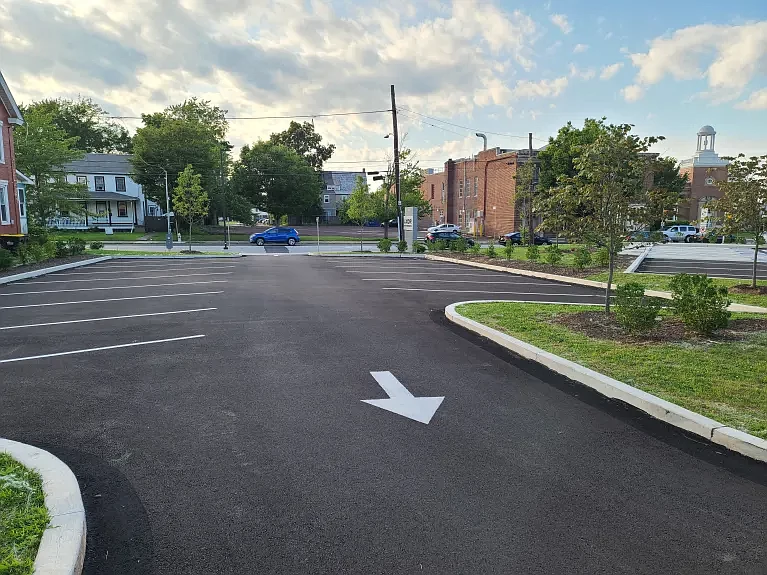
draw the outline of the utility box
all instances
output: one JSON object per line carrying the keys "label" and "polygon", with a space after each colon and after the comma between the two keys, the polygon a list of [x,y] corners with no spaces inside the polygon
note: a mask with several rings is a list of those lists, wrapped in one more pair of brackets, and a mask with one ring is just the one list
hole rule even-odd
{"label": "utility box", "polygon": [[404,215],[403,236],[408,245],[411,250],[417,240],[418,234],[418,211],[417,207],[406,207],[404,210]]}

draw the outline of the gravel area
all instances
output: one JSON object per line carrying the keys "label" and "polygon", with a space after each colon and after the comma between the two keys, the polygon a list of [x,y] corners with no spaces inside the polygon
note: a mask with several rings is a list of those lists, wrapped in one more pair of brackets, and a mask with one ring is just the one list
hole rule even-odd
{"label": "gravel area", "polygon": [[40,262],[19,266],[6,270],[0,271],[0,278],[27,272],[85,260],[91,259],[102,256],[84,255],[72,256],[61,258],[56,258]]}

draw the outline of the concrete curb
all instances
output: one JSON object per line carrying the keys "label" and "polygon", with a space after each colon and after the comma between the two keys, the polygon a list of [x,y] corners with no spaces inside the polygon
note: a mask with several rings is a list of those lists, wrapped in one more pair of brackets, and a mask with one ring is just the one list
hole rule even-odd
{"label": "concrete curb", "polygon": [[107,256],[111,259],[119,260],[134,259],[156,259],[160,260],[175,259],[230,259],[244,257],[244,254],[239,254],[223,255],[174,255],[170,256],[152,255],[127,255]]}
{"label": "concrete curb", "polygon": [[456,311],[457,306],[473,303],[496,303],[504,300],[474,300],[454,303],[445,307],[445,315],[451,321],[494,342],[527,359],[535,361],[564,376],[587,386],[607,397],[617,399],[633,406],[660,420],[703,437],[715,443],[759,461],[767,462],[767,441],[727,426],[723,424],[631,386],[561,357],[541,349],[468,318]]}
{"label": "concrete curb", "polygon": [[626,269],[623,273],[634,273],[642,263],[648,256],[654,246],[652,245],[646,247],[643,251]]}
{"label": "concrete curb", "polygon": [[303,255],[318,257],[354,257],[371,258],[394,259],[425,259],[425,256],[421,254],[408,254],[400,256],[399,254],[371,253],[357,253],[351,252],[347,254],[345,253],[335,253],[309,252]]}
{"label": "concrete curb", "polygon": [[102,256],[76,262],[31,271],[0,278],[0,285],[6,284],[27,279],[29,279],[56,272],[102,262],[111,259],[113,256]]}
{"label": "concrete curb", "polygon": [[[451,263],[502,272],[529,277],[544,279],[572,285],[578,285],[596,288],[604,290],[608,285],[604,282],[600,282],[584,279],[532,271],[522,269],[499,266],[477,262],[468,261],[427,254],[425,259]],[[728,309],[733,312],[767,314],[767,308],[742,304],[732,303]],[[658,298],[672,300],[672,294],[668,292],[649,290],[645,289],[645,295]],[[612,290],[616,288],[618,284],[612,284]]]}
{"label": "concrete curb", "polygon": [[86,525],[85,512],[77,479],[67,465],[48,452],[26,444],[0,438],[0,452],[6,452],[22,464],[38,472],[42,477],[45,503],[51,517],[51,525],[44,531],[34,565],[34,575],[78,575],[82,574],[86,543]]}

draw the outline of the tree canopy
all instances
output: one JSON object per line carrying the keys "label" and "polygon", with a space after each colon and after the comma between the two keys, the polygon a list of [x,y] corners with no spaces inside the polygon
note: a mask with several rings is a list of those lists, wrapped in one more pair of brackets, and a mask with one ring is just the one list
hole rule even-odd
{"label": "tree canopy", "polygon": [[[400,191],[403,208],[408,207],[417,207],[419,217],[425,217],[431,213],[431,205],[421,192],[421,186],[426,179],[413,151],[404,147],[400,152]],[[396,205],[394,168],[393,162],[389,162],[388,168],[385,174],[380,187],[372,194],[375,211],[373,218],[386,222],[393,218],[397,215]],[[388,237],[388,226],[385,226],[385,237]]]}
{"label": "tree canopy", "polygon": [[598,120],[586,118],[583,128],[577,128],[570,122],[558,130],[557,137],[550,137],[547,146],[538,153],[539,165],[539,178],[538,189],[544,191],[554,187],[558,184],[560,178],[573,178],[578,172],[575,161],[583,147],[595,142],[598,136],[604,132],[604,127],[605,118]]}
{"label": "tree canopy", "polygon": [[292,121],[286,131],[271,134],[269,141],[271,144],[282,145],[293,150],[298,154],[305,158],[309,165],[316,170],[321,170],[325,161],[328,161],[335,149],[335,145],[331,144],[327,145],[322,145],[322,136],[316,132],[313,123],[308,122],[300,123]]}
{"label": "tree canopy", "polygon": [[653,174],[652,185],[645,193],[642,205],[637,211],[636,219],[651,229],[656,230],[660,229],[664,220],[674,214],[680,203],[684,201],[685,187],[688,181],[687,174],[680,175],[676,159],[670,157],[654,159],[650,166]]}
{"label": "tree canopy", "polygon": [[194,221],[202,218],[208,213],[209,205],[209,199],[207,194],[203,189],[201,185],[201,175],[195,172],[191,164],[186,166],[184,170],[177,175],[177,185],[173,191],[173,200],[174,210],[178,217],[186,221],[189,227],[189,251],[192,252],[192,228]]}
{"label": "tree canopy", "polygon": [[128,130],[123,126],[109,119],[105,110],[89,98],[80,98],[76,100],[60,98],[41,100],[22,107],[22,112],[25,117],[33,111],[49,114],[53,125],[62,131],[70,138],[78,138],[72,147],[87,153],[111,153],[115,152],[126,153],[130,152],[132,148],[132,142]]}

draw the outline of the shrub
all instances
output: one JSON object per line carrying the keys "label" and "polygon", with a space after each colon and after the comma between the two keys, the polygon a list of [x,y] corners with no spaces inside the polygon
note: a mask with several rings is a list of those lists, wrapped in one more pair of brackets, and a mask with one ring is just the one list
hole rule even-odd
{"label": "shrub", "polygon": [[15,259],[10,251],[0,247],[0,270],[6,270],[11,268],[15,264]]}
{"label": "shrub", "polygon": [[33,262],[40,262],[44,261],[48,259],[46,250],[45,250],[44,246],[37,244],[29,244],[27,248],[28,258]]}
{"label": "shrub", "polygon": [[727,309],[730,303],[726,287],[716,286],[713,281],[705,275],[691,274],[678,274],[673,277],[670,283],[673,299],[673,307],[675,314],[681,318],[687,328],[696,333],[703,335],[709,335],[718,329],[726,327],[731,314]]}
{"label": "shrub", "polygon": [[436,249],[439,251],[444,251],[446,250],[448,246],[446,241],[442,239],[435,241]]}
{"label": "shrub", "polygon": [[460,253],[464,253],[467,249],[468,246],[466,241],[463,237],[450,242],[450,247],[451,251],[455,251]]}
{"label": "shrub", "polygon": [[537,262],[540,258],[540,251],[538,245],[532,244],[527,247],[526,254],[527,259],[532,262]]}
{"label": "shrub", "polygon": [[53,259],[56,255],[56,243],[52,241],[48,241],[42,246],[46,259]]}
{"label": "shrub", "polygon": [[574,265],[577,269],[581,270],[591,264],[592,258],[591,254],[589,250],[586,246],[581,246],[575,249],[573,258],[574,260]]}
{"label": "shrub", "polygon": [[563,255],[558,246],[555,244],[549,246],[545,251],[545,261],[551,265],[556,265],[563,259]]}
{"label": "shrub", "polygon": [[21,265],[25,265],[33,262],[32,254],[29,249],[30,243],[26,244],[22,244],[17,247],[15,251],[15,255]]}
{"label": "shrub", "polygon": [[86,241],[81,238],[69,238],[68,243],[69,251],[71,255],[79,255],[84,253],[86,248]]}
{"label": "shrub", "polygon": [[644,296],[644,287],[636,282],[630,282],[618,287],[616,291],[616,317],[620,325],[627,331],[633,333],[644,333],[653,328],[661,306],[659,300]]}
{"label": "shrub", "polygon": [[[104,245],[104,243],[100,241],[94,241],[90,243],[90,249],[95,250],[99,250],[103,249]],[[379,250],[381,247],[381,245],[379,241]],[[390,240],[388,240],[390,245],[391,244]],[[386,251],[389,252],[388,248]]]}
{"label": "shrub", "polygon": [[506,257],[507,260],[510,260],[514,251],[514,245],[511,241],[507,241],[504,247],[504,253]]}
{"label": "shrub", "polygon": [[493,241],[491,240],[488,246],[487,251],[487,256],[490,258],[495,258],[496,256],[495,246]]}
{"label": "shrub", "polygon": [[652,231],[649,237],[650,241],[655,243],[659,243],[663,241],[664,237],[663,233],[659,231]]}
{"label": "shrub", "polygon": [[55,240],[55,257],[60,258],[66,257],[70,255],[70,248],[65,240]]}
{"label": "shrub", "polygon": [[397,243],[397,248],[399,253],[401,254],[407,252],[408,246],[408,245],[407,241],[403,240],[402,240]]}
{"label": "shrub", "polygon": [[429,252],[430,251],[436,251],[440,248],[439,247],[437,242],[433,242],[427,241],[425,245]]}
{"label": "shrub", "polygon": [[481,252],[481,247],[479,242],[475,242],[469,249],[473,255],[479,255]]}
{"label": "shrub", "polygon": [[425,252],[427,248],[423,243],[416,241],[413,245],[413,249],[414,253],[421,254]]}
{"label": "shrub", "polygon": [[30,225],[28,231],[28,242],[43,245],[49,241],[50,233],[48,228],[35,225]]}
{"label": "shrub", "polygon": [[392,245],[392,240],[387,238],[383,238],[385,239],[380,239],[378,242],[378,247],[379,251],[385,253],[389,253],[391,249]]}
{"label": "shrub", "polygon": [[601,247],[595,252],[593,256],[593,260],[596,265],[600,267],[607,267],[609,264],[609,251],[607,247]]}

